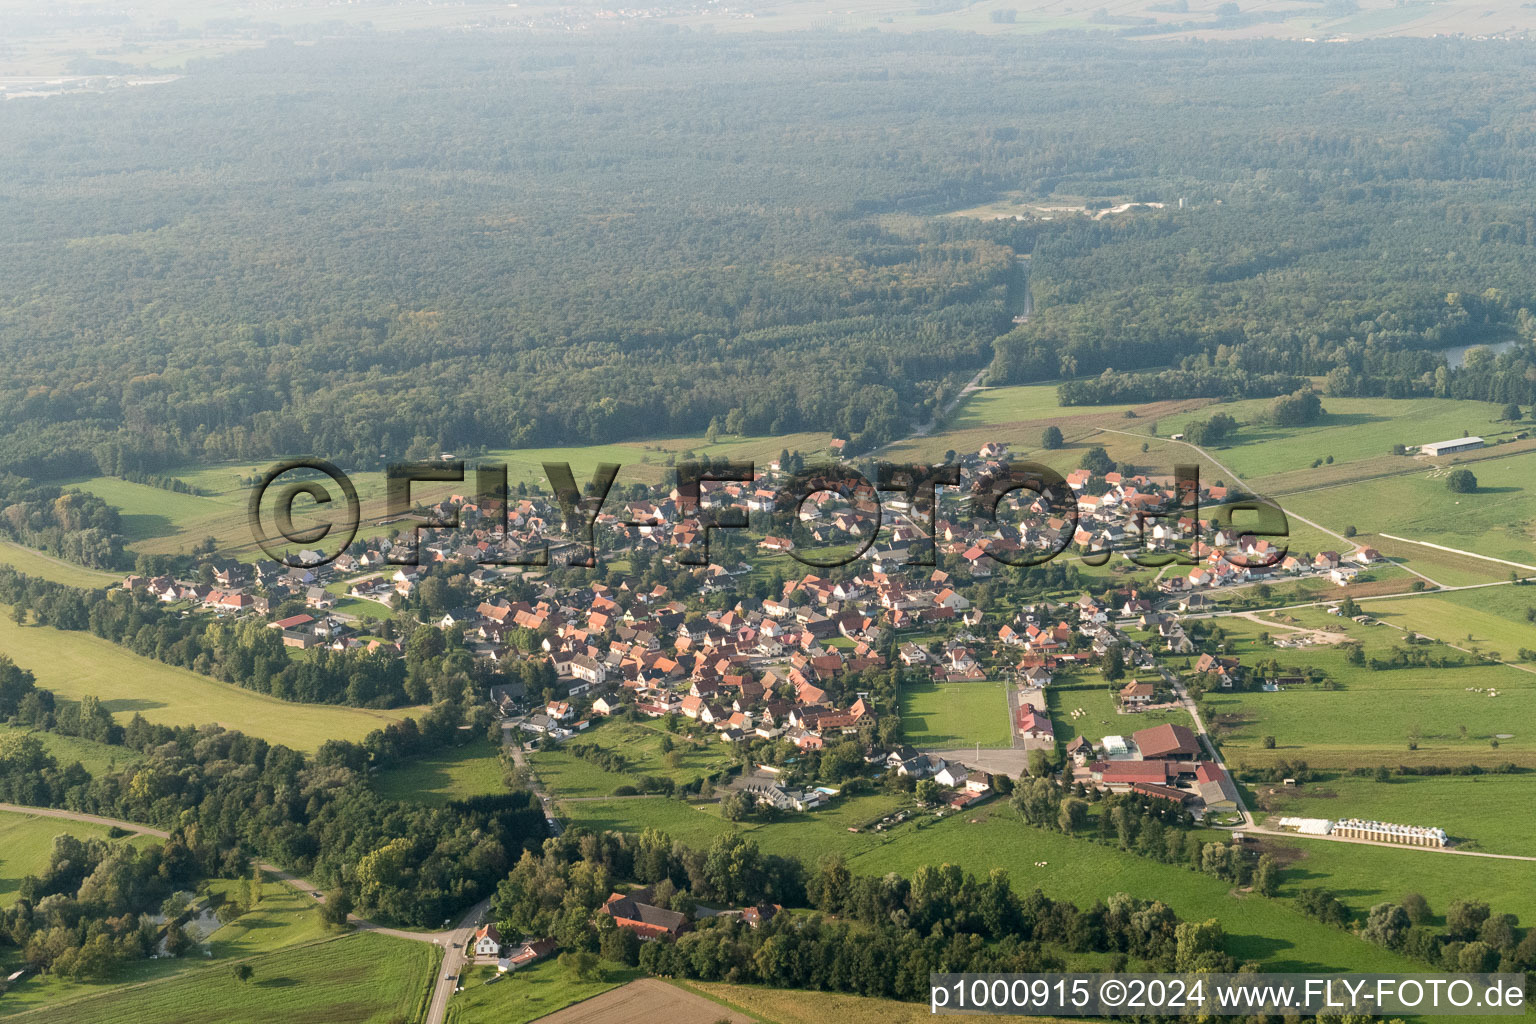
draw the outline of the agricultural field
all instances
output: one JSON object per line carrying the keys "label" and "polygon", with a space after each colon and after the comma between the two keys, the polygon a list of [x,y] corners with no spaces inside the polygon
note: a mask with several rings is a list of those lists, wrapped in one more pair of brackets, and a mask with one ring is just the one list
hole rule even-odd
{"label": "agricultural field", "polygon": [[[1359,765],[1498,763],[1536,764],[1536,737],[1527,726],[1536,714],[1536,677],[1517,668],[1479,664],[1461,667],[1374,670],[1349,664],[1340,645],[1281,650],[1261,644],[1257,636],[1267,628],[1261,623],[1235,618],[1220,619],[1230,653],[1249,663],[1276,658],[1284,671],[1294,667],[1321,668],[1342,686],[1334,691],[1307,684],[1277,692],[1211,692],[1205,696],[1204,709],[1228,762],[1262,764],[1280,758],[1305,760],[1315,768],[1347,768]],[[1384,625],[1359,625],[1311,608],[1275,615],[1276,622],[1340,632],[1364,644],[1367,659],[1385,656],[1403,643],[1403,633]],[[1457,657],[1461,655],[1440,645],[1412,648]],[[1277,746],[1271,751],[1261,746],[1264,736],[1275,736]]]}
{"label": "agricultural field", "polygon": [[[1310,469],[1312,462],[1332,456],[1334,465],[1325,468],[1338,473],[1340,465],[1391,456],[1394,444],[1413,445],[1475,435],[1491,441],[1519,433],[1520,425],[1499,421],[1501,407],[1489,403],[1440,399],[1402,399],[1323,397],[1324,414],[1316,423],[1294,427],[1277,427],[1261,422],[1273,400],[1261,399],[1221,403],[1186,414],[1164,416],[1158,420],[1157,433],[1165,437],[1185,432],[1191,422],[1207,420],[1217,412],[1226,413],[1243,424],[1230,443],[1211,450],[1217,459],[1267,494],[1277,475]],[[1396,463],[1400,468],[1404,458],[1396,456]]]}
{"label": "agricultural field", "polygon": [[42,1007],[25,1018],[31,1024],[118,1024],[130,1020],[140,1024],[263,1024],[275,1020],[325,1021],[340,1024],[376,1024],[415,1019],[422,1013],[442,951],[432,944],[364,933],[296,947],[247,959],[254,972],[250,981],[243,983],[216,966],[148,984],[106,991],[100,995]]}
{"label": "agricultural field", "polygon": [[140,763],[145,758],[138,752],[124,747],[114,746],[54,732],[35,731],[26,726],[0,725],[0,739],[9,734],[34,735],[62,767],[77,761],[94,776],[116,767],[124,767]]}
{"label": "agricultural field", "polygon": [[1443,828],[1460,849],[1536,856],[1536,839],[1523,815],[1508,814],[1509,808],[1529,805],[1536,797],[1536,777],[1526,773],[1503,775],[1454,776],[1395,776],[1388,782],[1346,775],[1332,775],[1296,788],[1259,784],[1250,786],[1258,812],[1335,819],[1351,817]]}
{"label": "agricultural field", "polygon": [[600,994],[542,1018],[544,1024],[651,1024],[656,1021],[666,1021],[670,1024],[754,1024],[753,1018],[731,1010],[720,1002],[697,994],[686,985],[672,983],[654,978],[640,978],[620,987]]}
{"label": "agricultural field", "polygon": [[[920,1024],[931,1020],[932,1015],[925,1004],[830,993],[711,982],[688,981],[675,983],[759,1019],[777,1024],[826,1024],[829,1020],[841,1024]],[[991,1018],[967,1014],[946,1015],[952,1020],[980,1022]],[[1010,1016],[1010,1020],[1024,1024],[1052,1018]]]}
{"label": "agricultural field", "polygon": [[[1532,492],[1536,452],[1470,464],[1480,487],[1475,494],[1456,494],[1446,487],[1447,470],[1423,463],[1413,472],[1287,494],[1270,493],[1288,510],[1338,529],[1353,523],[1362,534],[1382,534],[1428,542],[1529,565],[1536,565],[1536,495]],[[1482,582],[1507,578],[1511,567],[1488,562]],[[1433,550],[1404,545],[1411,561]]]}
{"label": "agricultural field", "polygon": [[[1519,656],[1519,651],[1536,649],[1536,625],[1488,611],[1478,605],[1477,597],[1487,599],[1488,591],[1478,591],[1471,594],[1448,594],[1443,597],[1422,597],[1366,602],[1361,608],[1389,625],[1431,636],[1461,648],[1490,654],[1497,653],[1501,660],[1512,662],[1530,661]],[[1496,588],[1501,592],[1521,592],[1513,588]],[[1536,599],[1536,587],[1525,591]]]}
{"label": "agricultural field", "polygon": [[602,963],[603,980],[583,981],[575,979],[552,958],[502,977],[492,985],[486,983],[497,976],[496,967],[488,965],[467,967],[462,976],[464,991],[454,996],[449,1005],[446,1024],[524,1024],[643,977],[639,970],[610,962]]}
{"label": "agricultural field", "polygon": [[1006,683],[994,681],[981,682],[921,683],[907,685],[903,691],[901,711],[905,742],[924,750],[961,748],[978,744],[985,748],[1009,747],[1012,741]]}
{"label": "agricultural field", "polygon": [[414,758],[405,763],[388,768],[372,778],[374,789],[385,798],[439,806],[455,799],[506,792],[497,746],[482,738],[467,744]]}
{"label": "agricultural field", "polygon": [[69,700],[96,695],[121,722],[138,712],[151,722],[176,726],[215,723],[307,752],[316,749],[327,739],[359,740],[371,732],[413,714],[413,709],[380,710],[287,702],[141,657],[94,635],[37,625],[20,627],[6,615],[0,623],[0,650],[37,677],[37,684]]}

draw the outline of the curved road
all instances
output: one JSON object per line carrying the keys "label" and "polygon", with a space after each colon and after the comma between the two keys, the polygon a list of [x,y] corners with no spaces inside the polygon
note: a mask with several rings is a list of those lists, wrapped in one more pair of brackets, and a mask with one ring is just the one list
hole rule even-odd
{"label": "curved road", "polygon": [[[432,943],[444,949],[443,963],[435,984],[425,1024],[442,1024],[455,983],[465,963],[464,948],[485,917],[491,903],[488,898],[469,909],[455,928],[431,932],[402,930],[381,925],[355,915],[349,915],[349,921],[359,931],[371,932],[411,941]],[[79,822],[105,827],[115,827],[135,835],[169,838],[169,833],[163,830],[127,821],[62,809],[0,803],[0,811]],[[324,903],[324,894],[311,883],[269,864],[257,862],[263,872],[310,896],[318,903]]]}

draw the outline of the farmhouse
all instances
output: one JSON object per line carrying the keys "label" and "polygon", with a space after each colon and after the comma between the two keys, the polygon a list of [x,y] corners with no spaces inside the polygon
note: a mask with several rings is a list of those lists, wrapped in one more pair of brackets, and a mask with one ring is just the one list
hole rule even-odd
{"label": "farmhouse", "polygon": [[1482,448],[1485,443],[1484,438],[1473,436],[1420,445],[1420,453],[1436,457],[1454,453]]}
{"label": "farmhouse", "polygon": [[613,893],[600,910],[614,919],[618,927],[635,933],[641,940],[650,940],[658,938],[674,938],[687,928],[687,920],[684,914],[649,904],[634,897],[639,896],[649,896],[649,889],[631,896]]}
{"label": "farmhouse", "polygon": [[499,959],[501,955],[501,935],[494,924],[485,924],[475,934],[473,942],[473,951],[475,959]]}

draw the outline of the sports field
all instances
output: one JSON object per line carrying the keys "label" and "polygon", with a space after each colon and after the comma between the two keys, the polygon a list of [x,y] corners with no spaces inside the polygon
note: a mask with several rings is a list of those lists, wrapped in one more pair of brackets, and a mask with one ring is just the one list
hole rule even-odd
{"label": "sports field", "polygon": [[300,750],[312,751],[328,739],[358,740],[377,729],[413,714],[413,709],[377,710],[342,706],[291,703],[141,657],[94,635],[35,625],[19,627],[6,615],[0,617],[0,650],[36,676],[38,685],[70,700],[96,695],[121,722],[139,711],[148,721],[176,726],[215,723]]}
{"label": "sports field", "polygon": [[905,742],[919,749],[951,749],[979,744],[991,748],[1011,746],[1011,732],[1006,684],[995,681],[979,682],[919,683],[906,686],[903,691],[901,713]]}

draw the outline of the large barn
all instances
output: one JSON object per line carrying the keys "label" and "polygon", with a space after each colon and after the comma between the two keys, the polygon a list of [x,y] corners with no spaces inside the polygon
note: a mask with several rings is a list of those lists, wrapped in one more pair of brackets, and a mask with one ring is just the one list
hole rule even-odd
{"label": "large barn", "polygon": [[1134,732],[1132,739],[1145,760],[1174,760],[1198,757],[1201,748],[1194,732],[1185,726],[1169,723]]}

